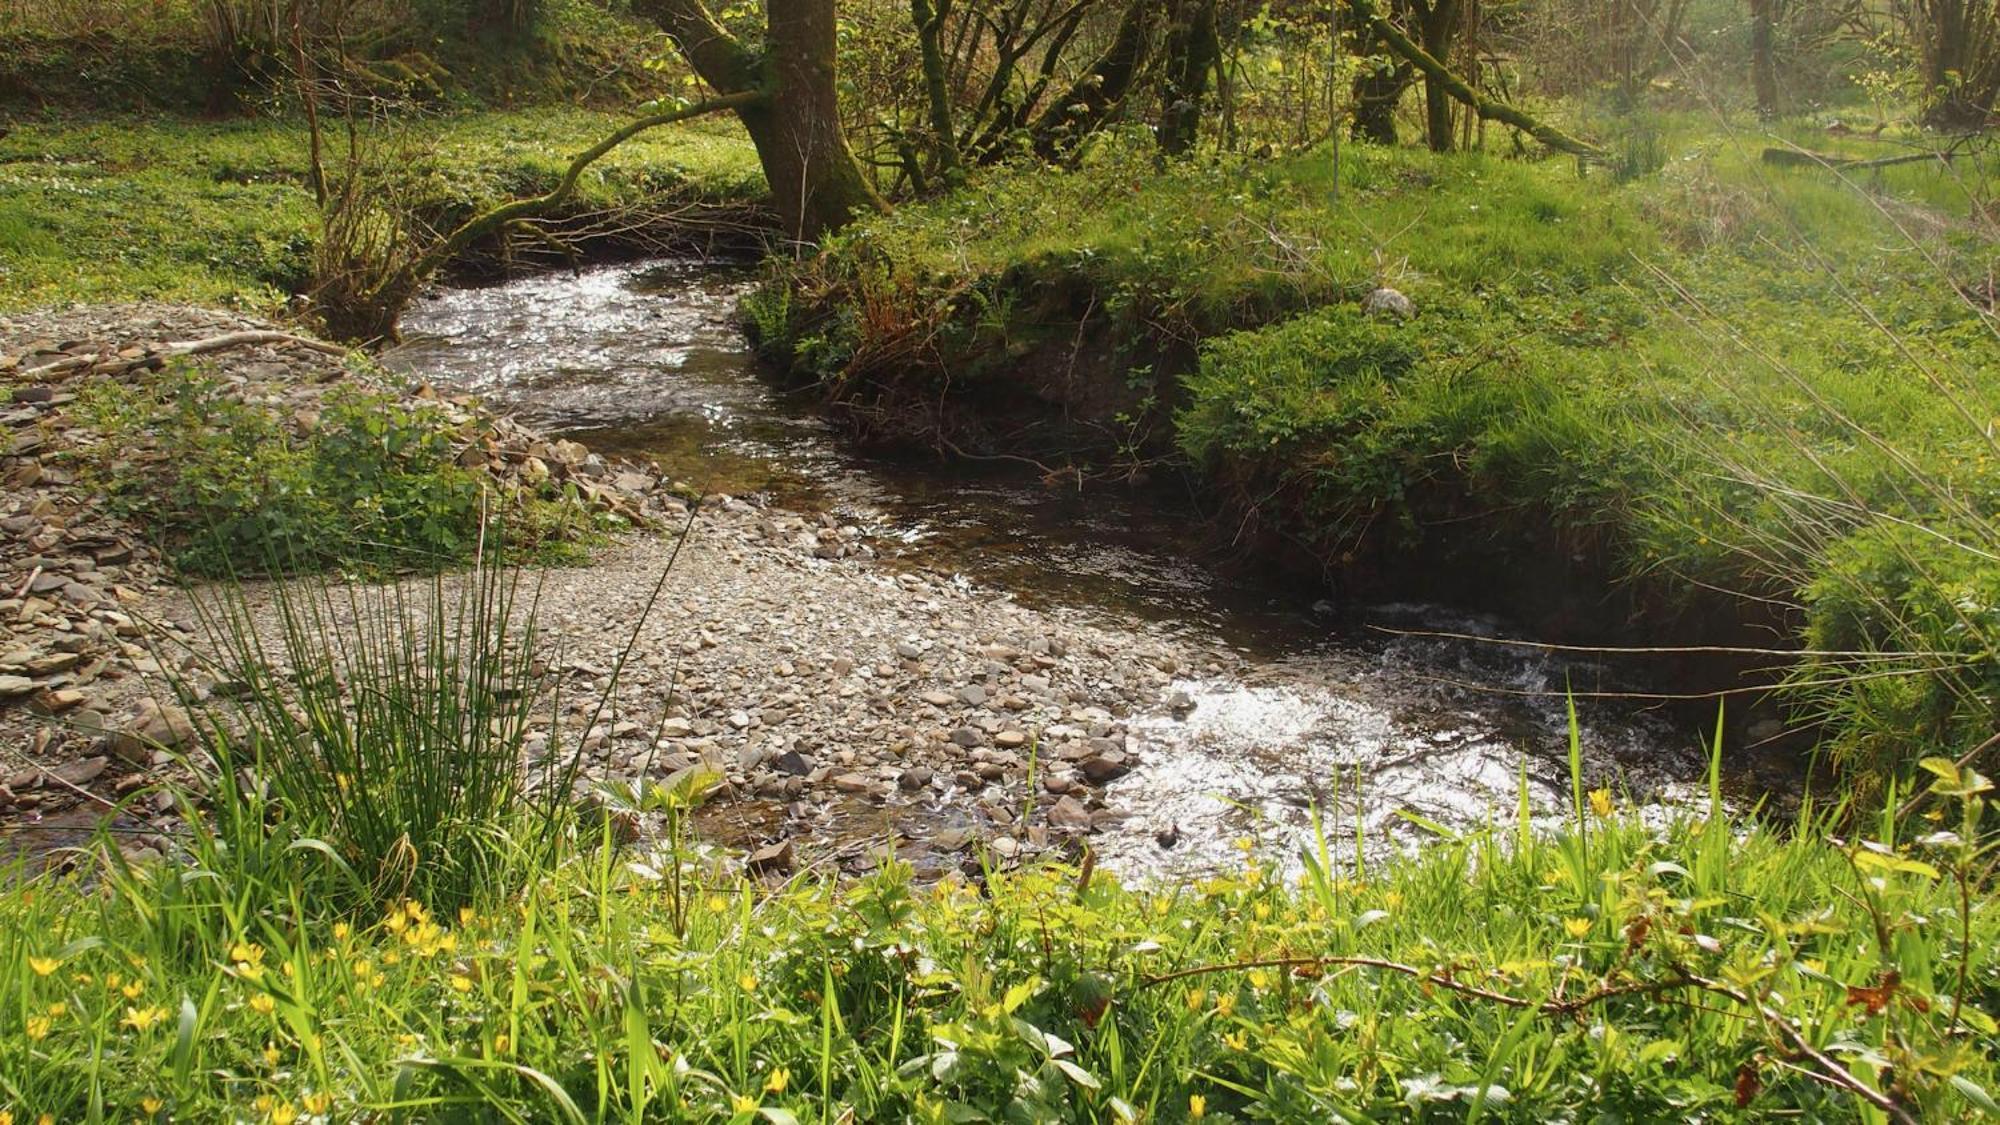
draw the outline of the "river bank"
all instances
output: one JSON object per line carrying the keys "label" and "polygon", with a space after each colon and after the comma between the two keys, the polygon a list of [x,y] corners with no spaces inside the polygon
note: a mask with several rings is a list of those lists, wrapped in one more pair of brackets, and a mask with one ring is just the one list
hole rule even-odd
{"label": "river bank", "polygon": [[[1229,581],[1106,541],[1084,556],[1092,525],[1037,521],[1037,494],[985,486],[903,497],[898,476],[844,455],[828,431],[794,415],[750,367],[746,345],[716,303],[741,283],[672,263],[664,293],[655,267],[610,267],[442,296],[411,323],[459,329],[444,353],[420,334],[390,362],[434,379],[444,400],[473,389],[585,441],[600,435],[627,460],[588,471],[634,515],[662,529],[677,526],[700,495],[663,602],[635,635],[626,632],[674,547],[659,531],[618,533],[580,564],[539,573],[540,612],[573,699],[590,700],[629,641],[633,646],[614,704],[593,729],[581,704],[545,719],[544,742],[584,748],[591,785],[634,786],[700,763],[719,770],[728,786],[702,818],[712,841],[863,869],[880,862],[885,841],[933,877],[996,852],[1006,862],[1088,839],[1107,862],[1129,872],[1209,870],[1232,860],[1234,839],[1255,836],[1275,857],[1296,854],[1316,806],[1358,819],[1378,842],[1412,835],[1415,821],[1464,825],[1517,802],[1524,778],[1538,815],[1558,816],[1567,790],[1561,693],[1566,679],[1609,676],[1585,662],[1509,655],[1471,642],[1346,633],[1305,606],[1229,588]],[[169,734],[144,701],[164,695],[138,621],[192,624],[177,585],[153,564],[141,574],[117,572],[132,630],[32,684],[4,713],[12,817],[64,842],[80,837],[98,805],[160,780],[169,757],[118,755],[120,735],[139,723]],[[1643,799],[1669,793],[1703,769],[1696,736],[1611,704],[1583,708],[1589,780]],[[170,338],[251,322],[160,308],[13,318],[6,337]],[[331,356],[251,351],[204,359],[220,379],[314,385],[341,368]],[[23,606],[10,619],[23,672],[102,624]],[[55,475],[24,485],[6,499],[11,518],[92,507],[85,483]],[[686,479],[713,464],[718,444],[761,464],[765,486],[740,499]],[[495,465],[521,465],[532,447],[572,475],[600,460],[577,442],[517,429],[519,452],[493,457]],[[1385,607],[1382,622],[1492,632],[1500,623]],[[144,848],[161,846],[173,820],[159,809],[128,824]],[[579,361],[628,384],[599,394],[557,371]],[[523,330],[519,317],[561,307],[563,340]],[[35,433],[68,432],[47,414],[71,403],[19,404]],[[30,710],[57,692],[83,693],[52,721]],[[452,312],[497,299],[507,315],[454,321]],[[8,462],[10,480],[50,459],[24,451]],[[146,551],[146,531],[113,523],[111,536]],[[281,412],[297,412],[289,390],[270,399]],[[490,377],[478,387],[453,382],[469,371]]]}

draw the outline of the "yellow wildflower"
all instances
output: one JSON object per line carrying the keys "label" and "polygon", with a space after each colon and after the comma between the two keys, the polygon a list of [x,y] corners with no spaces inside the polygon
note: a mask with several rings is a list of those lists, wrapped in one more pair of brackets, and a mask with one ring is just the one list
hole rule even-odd
{"label": "yellow wildflower", "polygon": [[1266,989],[1271,981],[1268,973],[1262,969],[1251,969],[1247,975],[1247,979],[1252,988],[1260,991]]}
{"label": "yellow wildflower", "polygon": [[7,1110],[0,1110],[0,1125],[13,1125],[13,1116],[11,1111]]}
{"label": "yellow wildflower", "polygon": [[494,1051],[499,1054],[507,1054],[511,1048],[511,1038],[506,1032],[497,1033],[494,1039]]}
{"label": "yellow wildflower", "polygon": [[47,1010],[50,1017],[60,1017],[67,1014],[67,1008],[63,1002],[56,1002],[49,1005]]}
{"label": "yellow wildflower", "polygon": [[470,927],[478,918],[477,912],[472,906],[461,906],[458,912],[459,923],[461,927]]}
{"label": "yellow wildflower", "polygon": [[1206,1111],[1206,1100],[1204,1096],[1192,1093],[1189,1097],[1189,1118],[1198,1119],[1205,1117]]}
{"label": "yellow wildflower", "polygon": [[1591,919],[1580,917],[1575,917],[1564,920],[1564,929],[1572,939],[1581,939],[1591,932],[1593,925]]}
{"label": "yellow wildflower", "polygon": [[1205,1006],[1207,998],[1205,990],[1198,988],[1193,988],[1186,993],[1186,1005],[1190,1012],[1198,1012]]}
{"label": "yellow wildflower", "polygon": [[1232,1033],[1228,1033],[1223,1036],[1224,1044],[1234,1051],[1241,1052],[1247,1049],[1247,1033],[1240,1031]]}
{"label": "yellow wildflower", "polygon": [[1232,1015],[1236,999],[1234,994],[1224,993],[1218,993],[1215,1002],[1215,1011],[1218,1016],[1226,1018]]}
{"label": "yellow wildflower", "polygon": [[711,913],[720,913],[727,909],[728,905],[728,900],[719,895],[712,895],[707,900],[707,907]]}
{"label": "yellow wildflower", "polygon": [[42,1016],[28,1018],[25,1029],[28,1039],[32,1041],[39,1041],[45,1038],[50,1032],[52,1025],[50,1018]]}
{"label": "yellow wildflower", "polygon": [[732,1107],[734,1112],[740,1114],[752,1113],[759,1108],[759,1103],[756,1099],[743,1095],[732,1095]]}
{"label": "yellow wildflower", "polygon": [[267,1067],[274,1068],[278,1066],[281,1056],[275,1045],[267,1042],[262,1052],[262,1059]]}
{"label": "yellow wildflower", "polygon": [[1272,909],[1268,903],[1259,902],[1255,905],[1254,910],[1255,918],[1259,921],[1266,921],[1271,917]]}
{"label": "yellow wildflower", "polygon": [[454,974],[450,979],[451,986],[456,992],[467,993],[472,990],[473,984],[470,978],[463,975]]}
{"label": "yellow wildflower", "polygon": [[60,964],[60,960],[53,957],[44,957],[30,956],[28,962],[33,972],[38,976],[47,976],[53,973]]}
{"label": "yellow wildflower", "polygon": [[342,941],[346,940],[351,931],[349,924],[343,921],[335,923],[332,929],[332,934],[336,941]]}
{"label": "yellow wildflower", "polygon": [[259,993],[250,999],[249,1004],[252,1009],[262,1015],[271,1015],[275,1008],[275,999],[268,993]]}
{"label": "yellow wildflower", "polygon": [[768,1077],[764,1087],[765,1091],[774,1095],[780,1095],[784,1093],[789,1083],[789,1068],[779,1067],[774,1069]]}
{"label": "yellow wildflower", "polygon": [[302,1105],[309,1112],[316,1115],[324,1115],[330,1110],[333,1100],[332,1095],[326,1091],[321,1091],[305,1095],[302,1099]]}
{"label": "yellow wildflower", "polygon": [[[45,1113],[40,1114],[37,1120],[37,1125],[57,1125],[53,1113]],[[11,1125],[11,1123],[6,1124]]]}
{"label": "yellow wildflower", "polygon": [[145,990],[145,984],[143,980],[134,979],[120,990],[124,998],[136,1000]]}
{"label": "yellow wildflower", "polygon": [[163,1007],[153,1006],[142,1009],[128,1006],[121,1024],[143,1033],[162,1022],[168,1015]]}
{"label": "yellow wildflower", "polygon": [[1588,796],[1592,811],[1600,818],[1609,818],[1613,813],[1615,808],[1611,791],[1607,788],[1591,790]]}
{"label": "yellow wildflower", "polygon": [[141,1099],[140,1105],[143,1111],[149,1116],[157,1114],[164,1105],[163,1099],[153,1096],[146,1096]]}
{"label": "yellow wildflower", "polygon": [[737,982],[742,990],[747,993],[754,992],[758,985],[756,978],[750,972],[745,972],[739,975]]}
{"label": "yellow wildflower", "polygon": [[298,1110],[290,1102],[286,1101],[273,1106],[268,1117],[273,1125],[292,1125],[298,1119]]}

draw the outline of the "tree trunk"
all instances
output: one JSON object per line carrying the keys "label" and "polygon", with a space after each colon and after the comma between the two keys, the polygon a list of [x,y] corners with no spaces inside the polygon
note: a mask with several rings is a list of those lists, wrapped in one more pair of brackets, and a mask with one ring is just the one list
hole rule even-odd
{"label": "tree trunk", "polygon": [[1065,161],[1085,138],[1103,124],[1122,103],[1148,59],[1158,0],[1133,0],[1124,11],[1114,40],[1101,57],[1030,128],[1035,152],[1051,163]]}
{"label": "tree trunk", "polygon": [[1164,52],[1164,70],[1161,87],[1161,115],[1157,136],[1160,152],[1169,157],[1180,156],[1192,151],[1198,138],[1210,77],[1220,57],[1221,47],[1217,24],[1217,0],[1179,0],[1174,6]]}
{"label": "tree trunk", "polygon": [[1752,80],[1755,93],[1757,113],[1760,119],[1771,120],[1779,114],[1779,99],[1775,63],[1773,54],[1774,22],[1773,6],[1778,0],[1750,0],[1751,31]]}
{"label": "tree trunk", "polygon": [[1921,121],[1932,128],[1969,129],[1984,127],[1991,118],[2000,88],[2000,10],[1992,0],[1913,0],[1905,9],[1909,30],[1920,50],[1925,105]]}
{"label": "tree trunk", "polygon": [[956,182],[961,164],[949,93],[946,63],[941,45],[942,30],[950,10],[951,0],[911,0],[911,17],[917,34],[929,113],[933,155],[937,169],[948,184]]}
{"label": "tree trunk", "polygon": [[[1426,53],[1447,66],[1460,21],[1459,0],[1419,0],[1415,7],[1419,25],[1420,42]],[[1427,71],[1424,76],[1427,142],[1434,152],[1447,152],[1453,148],[1455,122],[1449,85],[1441,74]]]}
{"label": "tree trunk", "polygon": [[1379,13],[1372,0],[1353,0],[1354,10],[1388,46],[1391,51],[1440,84],[1449,95],[1464,104],[1482,119],[1499,122],[1523,130],[1550,148],[1588,158],[1602,158],[1604,154],[1598,147],[1543,122],[1510,104],[1482,96]]}
{"label": "tree trunk", "polygon": [[813,241],[851,221],[858,214],[887,209],[855,161],[840,125],[836,83],[836,28],[834,0],[767,0],[764,49],[753,51],[719,25],[703,0],[638,0],[634,10],[654,20],[675,42],[697,74],[720,94],[759,93],[763,96],[735,110],[756,148],[776,208],[788,232],[799,241]]}

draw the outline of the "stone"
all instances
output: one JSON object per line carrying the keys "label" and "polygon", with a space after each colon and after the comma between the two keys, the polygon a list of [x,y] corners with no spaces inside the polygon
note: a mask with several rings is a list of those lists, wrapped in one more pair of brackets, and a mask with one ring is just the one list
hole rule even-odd
{"label": "stone", "polygon": [[32,679],[17,675],[0,675],[0,698],[16,698],[30,694],[38,688],[38,684]]}
{"label": "stone", "polygon": [[108,749],[122,758],[140,765],[150,764],[152,752],[155,748],[174,749],[193,739],[196,731],[185,712],[172,705],[164,706],[151,698],[141,699],[133,717],[105,740]]}
{"label": "stone", "polygon": [[981,706],[988,700],[988,694],[983,686],[976,684],[969,684],[959,689],[957,693],[959,700],[970,706]]}
{"label": "stone", "polygon": [[1416,308],[1412,300],[1396,289],[1384,286],[1372,290],[1363,301],[1363,311],[1372,316],[1391,316],[1397,319],[1408,320],[1416,316]]}
{"label": "stone", "polygon": [[1101,786],[1130,772],[1132,767],[1129,757],[1121,751],[1107,749],[1080,760],[1077,767],[1093,784]]}
{"label": "stone", "polygon": [[1093,826],[1093,818],[1088,808],[1074,797],[1064,795],[1048,812],[1048,822],[1060,827],[1089,830]]}
{"label": "stone", "polygon": [[792,870],[794,862],[793,840],[789,838],[753,851],[746,860],[746,866],[750,871],[758,873],[785,874]]}
{"label": "stone", "polygon": [[984,745],[987,741],[985,733],[974,726],[961,726],[952,732],[950,737],[952,742],[966,749],[973,749]]}
{"label": "stone", "polygon": [[852,794],[873,794],[876,790],[876,784],[864,775],[857,772],[850,772],[832,778],[834,787],[840,792]]}
{"label": "stone", "polygon": [[1027,733],[1014,729],[1008,729],[995,735],[993,741],[996,746],[1006,749],[1017,749],[1026,745],[1029,740]]}
{"label": "stone", "polygon": [[811,765],[797,750],[789,750],[771,759],[768,763],[770,769],[784,775],[801,777],[811,772]]}

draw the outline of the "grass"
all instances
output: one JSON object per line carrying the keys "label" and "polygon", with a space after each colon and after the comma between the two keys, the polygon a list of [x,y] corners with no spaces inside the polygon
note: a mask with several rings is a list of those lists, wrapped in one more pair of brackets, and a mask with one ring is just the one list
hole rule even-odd
{"label": "grass", "polygon": [[[415,900],[356,916],[330,910],[312,894],[317,853],[291,850],[290,867],[251,877],[230,861],[11,883],[0,894],[0,1101],[19,1121],[171,1118],[627,1121],[994,1120],[1077,1121],[1698,1119],[1975,1120],[1994,1106],[2000,916],[1988,894],[1959,895],[1956,873],[1988,862],[1939,838],[1854,843],[1690,815],[1661,830],[1614,811],[1600,792],[1585,815],[1552,836],[1502,827],[1437,838],[1413,855],[1364,868],[1308,854],[1296,879],[1260,860],[1186,888],[1143,888],[1058,865],[921,888],[894,865],[858,883],[803,876],[777,887],[743,879],[695,849],[633,854],[588,847],[515,894],[493,894],[453,911]],[[1966,794],[1935,807],[1954,828]]]}
{"label": "grass", "polygon": [[180,572],[191,577],[226,578],[254,573],[329,569],[381,573],[449,567],[489,553],[554,562],[575,559],[600,531],[623,521],[587,512],[570,488],[550,478],[504,486],[484,470],[461,467],[458,451],[480,442],[479,423],[451,417],[441,405],[408,402],[383,390],[339,387],[285,418],[268,405],[247,403],[225,383],[192,367],[179,366],[121,381],[100,381],[83,388],[75,409],[85,424],[68,456],[113,511],[152,535]]}
{"label": "grass", "polygon": [[[1127,456],[1147,433],[1166,433],[1239,537],[1257,529],[1337,571],[1367,559],[1426,560],[1434,571],[1535,574],[1575,557],[1591,583],[1627,585],[1655,628],[1734,617],[1768,623],[1844,655],[1806,670],[1801,721],[1831,720],[1835,747],[1864,776],[1903,770],[1941,748],[1955,755],[1991,734],[2000,636],[1981,592],[1994,588],[1996,454],[1986,421],[2000,415],[2000,345],[1984,293],[2000,255],[1992,214],[1993,154],[1851,174],[1765,166],[1758,149],[1792,143],[1855,157],[1905,150],[1794,125],[1757,137],[1667,118],[1651,125],[1659,159],[1619,174],[1563,162],[1347,146],[1336,188],[1328,152],[1155,171],[1145,150],[1109,146],[1077,174],[1000,169],[964,195],[865,222],[804,265],[779,271],[749,306],[766,348],[868,418],[952,393],[968,404],[1050,394],[1023,359],[1085,343],[1080,393],[1062,407],[1087,413]],[[1407,324],[1368,319],[1360,298],[1383,284],[1406,292],[1420,312]],[[1883,528],[1927,526],[1953,546],[1916,548]],[[1947,653],[1872,679],[1894,653]]]}
{"label": "grass", "polygon": [[[16,121],[0,143],[0,310],[68,303],[153,299],[263,310],[274,310],[308,281],[317,221],[305,180],[307,153],[303,124],[265,117],[217,122],[154,116],[104,119],[47,116]],[[439,115],[408,129],[421,150],[407,171],[422,183],[434,222],[468,214],[481,204],[552,187],[569,156],[624,121],[615,113],[558,107]],[[630,205],[661,207],[689,201],[740,203],[761,199],[765,191],[754,154],[738,131],[706,123],[643,135],[602,161],[579,189],[577,213]]]}

